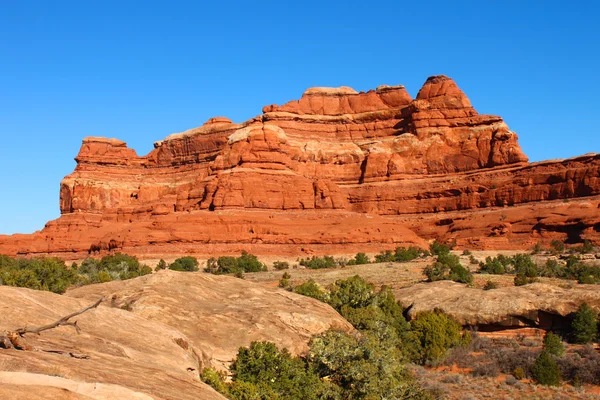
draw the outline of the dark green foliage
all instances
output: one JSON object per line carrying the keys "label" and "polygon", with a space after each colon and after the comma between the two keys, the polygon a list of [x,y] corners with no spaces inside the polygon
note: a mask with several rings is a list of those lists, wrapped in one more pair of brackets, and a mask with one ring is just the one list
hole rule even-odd
{"label": "dark green foliage", "polygon": [[479,262],[480,268],[479,273],[495,274],[503,274],[507,273],[511,271],[510,264],[511,266],[510,258],[501,255],[497,257],[486,257],[485,262]]}
{"label": "dark green foliage", "polygon": [[517,254],[512,258],[512,262],[514,269],[517,274],[522,274],[529,278],[533,278],[537,277],[537,266],[529,255],[525,254]]}
{"label": "dark green foliage", "polygon": [[463,256],[471,256],[472,254],[470,250],[466,249],[464,249],[462,253]]}
{"label": "dark green foliage", "polygon": [[321,301],[325,301],[326,295],[324,291],[318,286],[314,280],[311,279],[306,282],[300,285],[295,287],[293,291],[298,294],[304,295],[305,296],[314,298]]}
{"label": "dark green foliage", "polygon": [[543,251],[543,247],[541,242],[537,242],[532,251],[532,254],[538,254],[542,252]]}
{"label": "dark green foliage", "polygon": [[517,286],[523,286],[534,282],[537,280],[534,278],[529,278],[523,274],[521,273],[516,274],[514,280],[514,285]]}
{"label": "dark green foliage", "polygon": [[407,248],[403,247],[397,247],[395,251],[395,262],[405,262],[414,260],[423,255],[423,250],[413,246]]}
{"label": "dark green foliage", "polygon": [[429,281],[448,280],[452,280],[456,282],[466,283],[470,283],[473,281],[473,277],[469,270],[464,267],[460,262],[459,257],[448,252],[438,255],[437,261],[433,264],[425,268],[424,272]]}
{"label": "dark green foliage", "polygon": [[148,267],[140,264],[136,257],[120,253],[106,256],[99,260],[89,258],[83,261],[78,270],[83,279],[83,283],[93,283],[106,282],[114,280],[125,280],[151,273],[153,271]]}
{"label": "dark green foliage", "polygon": [[191,256],[186,256],[177,259],[171,264],[169,265],[169,269],[176,271],[193,272],[198,271],[198,266],[199,264],[196,258]]}
{"label": "dark green foliage", "polygon": [[560,385],[560,371],[557,363],[547,351],[542,351],[536,360],[531,372],[533,378],[537,383],[545,385],[556,386]]}
{"label": "dark green foliage", "polygon": [[347,265],[359,265],[368,264],[370,263],[370,259],[368,257],[365,253],[357,253],[355,257],[349,260]]}
{"label": "dark green foliage", "polygon": [[565,348],[560,337],[552,332],[548,332],[544,337],[543,344],[543,350],[548,352],[550,354],[559,357],[563,356],[565,352]]}
{"label": "dark green foliage", "polygon": [[243,274],[245,272],[253,272],[266,271],[267,269],[265,265],[259,261],[256,256],[243,251],[241,257],[226,256],[222,256],[217,259],[211,257],[207,262],[207,266],[203,271],[215,274]]}
{"label": "dark green foliage", "polygon": [[340,311],[343,305],[354,308],[358,308],[368,306],[372,301],[374,294],[374,289],[373,285],[365,281],[362,277],[356,275],[345,280],[338,280],[331,288],[328,303],[337,310]]}
{"label": "dark green foliage", "polygon": [[288,288],[290,285],[290,280],[291,276],[289,273],[285,272],[279,282],[279,287],[284,288]]}
{"label": "dark green foliage", "polygon": [[571,324],[572,332],[572,340],[574,343],[583,344],[588,343],[595,339],[597,335],[598,323],[598,318],[597,314],[587,303],[583,303],[579,308]]}
{"label": "dark green foliage", "polygon": [[452,244],[448,245],[441,243],[436,240],[430,245],[430,250],[431,254],[437,256],[450,253],[450,250],[455,246]]}
{"label": "dark green foliage", "polygon": [[273,264],[274,269],[278,270],[282,270],[289,269],[289,263],[284,261],[275,261]]}
{"label": "dark green foliage", "polygon": [[300,259],[299,264],[306,267],[310,269],[319,269],[336,268],[337,264],[333,257],[329,256],[320,257],[314,256],[309,259]]}
{"label": "dark green foliage", "polygon": [[213,368],[206,368],[201,371],[200,375],[200,379],[204,382],[212,387],[218,392],[224,395],[229,395],[229,389],[225,382],[225,373],[218,371]]}
{"label": "dark green foliage", "polygon": [[488,280],[485,285],[484,284],[483,290],[490,290],[497,289],[498,285],[495,282]]}
{"label": "dark green foliage", "polygon": [[382,344],[379,338],[371,334],[365,334],[360,337],[334,331],[329,331],[313,338],[310,343],[309,362],[321,377],[327,377],[340,391],[340,398],[345,399],[426,399],[427,395],[418,387],[409,371],[403,365],[401,352],[397,349],[388,347]]}
{"label": "dark green foliage", "polygon": [[155,269],[155,271],[163,270],[168,268],[168,266],[164,260],[162,259],[161,258]]}
{"label": "dark green foliage", "polygon": [[558,240],[552,240],[550,245],[553,254],[560,254],[564,252],[565,248],[564,243]]}
{"label": "dark green foliage", "polygon": [[563,269],[560,265],[557,260],[552,259],[548,259],[544,265],[538,267],[538,275],[542,277],[562,277],[564,273]]}
{"label": "dark green foliage", "polygon": [[397,259],[395,257],[395,253],[390,250],[385,250],[387,251],[381,251],[380,254],[376,255],[375,258],[375,262],[378,263],[389,262],[393,262]]}
{"label": "dark green foliage", "polygon": [[416,350],[412,360],[422,363],[426,363],[437,362],[444,358],[448,349],[463,343],[461,334],[462,326],[454,319],[450,317],[441,310],[435,310],[430,312],[425,312],[417,314],[416,318],[410,323],[411,328],[410,337],[414,345],[416,345]]}
{"label": "dark green foliage", "polygon": [[20,259],[14,259],[10,257],[0,255],[0,284],[11,286],[24,287],[32,289],[51,291],[57,293],[63,293],[70,286],[79,283],[79,277],[76,270],[67,267],[63,261],[57,258],[42,258]]}

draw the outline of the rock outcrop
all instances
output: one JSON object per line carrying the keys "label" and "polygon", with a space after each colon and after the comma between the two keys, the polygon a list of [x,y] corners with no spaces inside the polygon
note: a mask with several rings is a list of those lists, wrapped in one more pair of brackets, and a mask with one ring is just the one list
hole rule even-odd
{"label": "rock outcrop", "polygon": [[[567,216],[542,223],[530,219],[510,222],[517,230],[483,218],[487,225],[469,229],[452,223],[501,207],[508,207],[504,214],[520,218],[512,208],[525,204],[545,204],[550,200],[584,199],[597,203],[600,192],[600,155],[588,155],[569,160],[529,164],[519,145],[517,136],[500,117],[478,114],[454,81],[445,76],[429,77],[414,100],[402,86],[382,86],[364,93],[345,87],[308,89],[298,101],[263,107],[263,114],[238,125],[224,117],[211,118],[201,127],[173,135],[155,144],[155,150],[141,157],[120,140],[91,137],[84,139],[74,172],[62,180],[60,194],[61,217],[36,234],[0,238],[0,254],[53,254],[80,259],[92,249],[108,250],[117,249],[136,254],[176,255],[185,252],[205,256],[217,251],[231,253],[242,248],[256,253],[289,254],[302,251],[329,252],[339,249],[373,250],[382,243],[419,244],[434,237],[475,242],[481,247],[501,245],[520,248],[540,239],[563,238],[600,239],[600,217],[585,205],[576,210],[585,217],[572,224]],[[444,215],[459,212],[458,216]]]}
{"label": "rock outcrop", "polygon": [[595,285],[579,285],[566,289],[549,284],[537,283],[517,287],[513,286],[489,290],[470,288],[463,284],[447,281],[440,281],[429,283],[421,283],[405,288],[395,290],[396,298],[406,306],[410,306],[409,317],[413,318],[418,312],[431,311],[438,307],[454,317],[464,325],[476,327],[482,330],[494,330],[527,327],[533,327],[545,330],[568,330],[572,319],[579,306],[585,302],[595,308],[600,308],[600,294]]}
{"label": "rock outcrop", "polygon": [[0,398],[13,399],[57,398],[82,399],[225,399],[200,380],[199,373],[204,367],[214,367],[223,370],[234,360],[240,347],[249,346],[252,341],[270,341],[294,354],[305,353],[310,336],[332,329],[350,332],[353,327],[329,306],[316,300],[277,288],[268,288],[236,278],[198,273],[162,271],[154,274],[129,280],[87,286],[69,291],[64,295],[0,285],[0,331],[45,325],[95,302],[101,297],[107,298],[100,306],[76,317],[81,334],[68,326],[45,331],[40,335],[28,335],[23,339],[31,351],[0,349]]}
{"label": "rock outcrop", "polygon": [[254,341],[271,341],[281,348],[286,348],[293,354],[304,354],[308,349],[308,341],[312,336],[331,329],[349,332],[354,328],[329,306],[314,299],[276,288],[269,288],[237,278],[200,273],[177,272],[165,270],[160,272],[130,280],[87,286],[68,291],[67,296],[91,300],[103,297],[110,299],[110,306],[125,309],[148,320],[158,322],[176,329],[184,334],[190,346],[198,356],[201,367],[213,367],[224,369],[235,357],[240,347],[249,345]]}

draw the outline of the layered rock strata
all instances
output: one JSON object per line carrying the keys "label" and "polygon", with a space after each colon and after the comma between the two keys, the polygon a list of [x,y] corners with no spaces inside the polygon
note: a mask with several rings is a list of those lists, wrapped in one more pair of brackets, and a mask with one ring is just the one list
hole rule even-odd
{"label": "layered rock strata", "polygon": [[[90,137],[83,140],[75,171],[61,182],[60,203],[62,216],[37,234],[0,237],[0,252],[11,254],[52,253],[79,257],[87,251],[121,249],[136,253],[175,254],[179,253],[210,254],[215,251],[233,252],[242,248],[260,253],[285,253],[356,248],[367,249],[386,243],[423,244],[424,239],[439,237],[475,242],[477,238],[502,236],[506,246],[523,246],[535,239],[556,237],[600,239],[598,212],[583,206],[576,212],[586,215],[575,224],[579,233],[565,232],[566,220],[540,225],[529,219],[517,231],[497,227],[498,221],[473,229],[445,229],[461,217],[446,217],[445,213],[462,213],[464,217],[500,207],[508,207],[506,213],[520,217],[511,208],[526,204],[544,204],[553,200],[587,198],[600,195],[600,155],[588,155],[573,159],[529,164],[519,145],[517,136],[500,117],[478,114],[453,80],[444,76],[429,77],[414,100],[402,86],[382,86],[364,93],[348,88],[309,88],[298,101],[263,107],[263,114],[238,125],[223,117],[212,118],[201,127],[170,136],[155,144],[155,150],[140,158],[120,140]],[[486,247],[485,239],[477,244]]]}

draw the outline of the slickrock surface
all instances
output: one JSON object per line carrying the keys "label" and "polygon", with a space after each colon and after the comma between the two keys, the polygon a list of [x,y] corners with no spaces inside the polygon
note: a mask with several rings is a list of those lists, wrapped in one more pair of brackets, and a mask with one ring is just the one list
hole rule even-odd
{"label": "slickrock surface", "polygon": [[[26,343],[41,351],[0,350],[0,398],[13,399],[206,399],[225,399],[199,380],[198,373],[200,362],[189,343],[189,339],[176,329],[155,321],[150,321],[131,312],[102,305],[75,318],[82,332],[78,335],[73,328],[67,326],[49,330],[38,335],[26,335]],[[64,316],[90,305],[93,301],[64,296],[42,291],[0,286],[0,331],[46,325]],[[58,351],[89,356],[88,359],[75,358],[68,355],[53,353],[47,351]]]}
{"label": "slickrock surface", "polygon": [[[60,193],[61,217],[33,235],[0,236],[0,254],[53,254],[76,259],[93,252],[115,249],[142,256],[149,253],[161,255],[235,253],[241,248],[260,254],[277,254],[373,250],[382,243],[417,244],[432,238],[454,239],[484,248],[502,246],[522,249],[541,239],[600,240],[600,219],[597,207],[600,193],[600,155],[590,154],[572,159],[529,164],[518,143],[517,135],[497,116],[479,114],[453,80],[445,76],[429,77],[414,100],[402,86],[382,86],[364,93],[346,87],[308,89],[298,101],[263,107],[263,114],[237,125],[225,117],[212,118],[200,127],[172,135],[154,144],[156,149],[142,157],[117,139],[90,137],[83,140],[75,171],[62,181]],[[578,216],[547,212],[540,222],[527,211],[512,210],[520,205],[542,206],[550,200],[592,199],[584,205],[577,203],[568,209]],[[507,221],[486,218],[487,211],[505,207]],[[480,221],[473,228],[457,221]]]}
{"label": "slickrock surface", "polygon": [[281,348],[286,348],[293,354],[300,354],[307,350],[310,337],[330,329],[350,331],[354,328],[329,306],[316,300],[280,289],[266,287],[237,278],[200,273],[165,271],[125,281],[117,281],[70,290],[67,296],[81,298],[89,301],[106,295],[112,307],[123,308],[150,321],[155,321],[181,331],[189,341],[189,346],[199,356],[201,366],[223,368],[234,359],[240,346],[249,346],[252,341],[271,341]]}
{"label": "slickrock surface", "polygon": [[396,297],[405,306],[412,305],[408,313],[413,318],[419,311],[430,311],[436,308],[440,308],[459,320],[464,325],[487,326],[492,329],[515,328],[526,326],[535,326],[545,330],[553,329],[563,329],[568,327],[567,323],[582,303],[586,302],[596,309],[600,307],[600,294],[595,285],[576,285],[567,289],[547,284],[537,283],[516,287],[512,286],[489,290],[470,288],[463,284],[447,281],[440,281],[428,283],[421,283],[408,287],[395,290]]}

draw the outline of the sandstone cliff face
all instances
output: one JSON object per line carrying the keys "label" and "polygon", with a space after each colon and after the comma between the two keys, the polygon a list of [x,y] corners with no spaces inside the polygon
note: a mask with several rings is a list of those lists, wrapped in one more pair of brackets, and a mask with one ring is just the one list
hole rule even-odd
{"label": "sandstone cliff face", "polygon": [[[199,245],[191,253],[206,254],[218,249],[233,251],[231,243],[247,243],[267,252],[286,252],[286,246],[318,249],[318,245],[341,246],[356,244],[396,243],[417,244],[438,234],[453,240],[453,232],[435,228],[448,225],[442,213],[461,211],[475,214],[480,210],[560,199],[596,196],[600,194],[600,155],[591,155],[563,161],[528,164],[516,137],[499,116],[479,115],[454,81],[445,76],[429,77],[414,100],[402,86],[381,86],[364,94],[347,87],[308,89],[298,101],[263,107],[263,114],[238,125],[223,117],[212,118],[201,127],[166,137],[147,156],[139,156],[117,139],[85,138],[74,171],[61,182],[61,217],[35,236],[0,237],[0,253],[81,253],[92,246],[104,249],[120,248],[142,252],[164,245],[164,254],[175,254],[183,249],[179,244]],[[532,238],[535,223],[528,220],[529,232],[520,232],[511,245],[520,246]],[[592,218],[584,222],[587,238],[597,238],[600,220]],[[465,239],[488,235],[489,227],[462,233]],[[332,225],[348,232],[348,238],[336,234]],[[559,229],[549,229],[551,235],[569,235]],[[429,230],[419,221],[434,220]],[[418,226],[418,236],[404,226]],[[259,248],[268,245],[280,246],[271,250]],[[505,236],[510,246],[512,233]],[[283,230],[278,221],[286,221]],[[374,220],[365,223],[365,216]]]}

